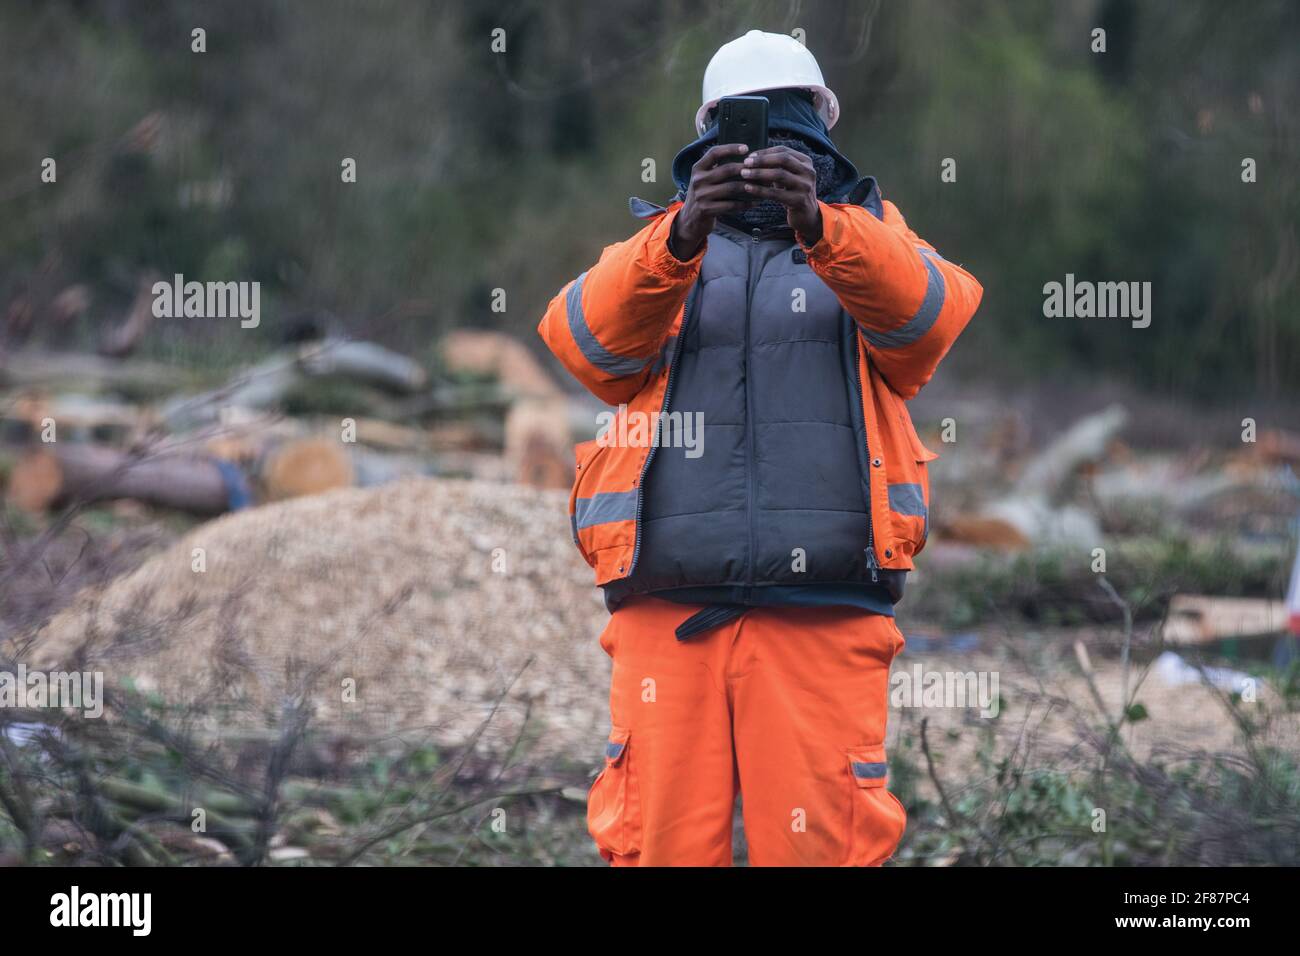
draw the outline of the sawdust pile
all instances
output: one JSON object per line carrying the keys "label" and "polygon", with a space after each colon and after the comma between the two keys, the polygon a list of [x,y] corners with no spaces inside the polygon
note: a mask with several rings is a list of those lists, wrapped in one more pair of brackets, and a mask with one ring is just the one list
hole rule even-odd
{"label": "sawdust pile", "polygon": [[[588,570],[572,546],[563,493],[485,482],[422,479],[367,489],[347,489],[242,511],[202,525],[122,579],[85,591],[45,629],[30,659],[38,665],[102,670],[107,684],[145,692],[217,737],[276,731],[290,700],[301,699],[312,712],[311,730],[369,745],[386,735],[452,746],[465,742],[491,714],[480,745],[499,753],[512,746],[522,727],[530,760],[586,760],[599,752],[607,727],[608,662],[596,639],[607,617]],[[1005,743],[1016,744],[1028,720],[1045,742],[1065,749],[1077,740],[1071,716],[1043,698],[1088,703],[1089,692],[1065,640],[1031,664],[1011,655],[976,652],[945,660],[944,654],[907,653],[895,667],[999,673],[1008,708],[998,725]],[[1151,678],[1140,696],[1154,718],[1135,727],[1126,742],[1139,754],[1165,747],[1236,750],[1240,745],[1233,725],[1209,691],[1199,687],[1167,687]],[[1112,708],[1119,707],[1120,669],[1116,660],[1096,660],[1098,685]],[[922,712],[946,730],[986,724],[961,708]],[[891,713],[890,741],[915,732],[912,710]],[[957,746],[945,756],[961,765],[972,757]],[[1296,722],[1278,728],[1295,746]]]}
{"label": "sawdust pile", "polygon": [[606,615],[587,568],[572,546],[564,494],[491,483],[429,479],[364,489],[348,489],[238,512],[205,524],[104,590],[85,593],[52,621],[35,648],[36,659],[104,671],[106,684],[153,694],[169,707],[198,709],[209,728],[229,732],[274,728],[287,700],[300,698],[313,714],[311,727],[347,737],[425,734],[441,745],[463,742],[499,704],[482,742],[508,746],[527,718],[532,756],[598,749],[606,729],[608,662],[596,641]]}

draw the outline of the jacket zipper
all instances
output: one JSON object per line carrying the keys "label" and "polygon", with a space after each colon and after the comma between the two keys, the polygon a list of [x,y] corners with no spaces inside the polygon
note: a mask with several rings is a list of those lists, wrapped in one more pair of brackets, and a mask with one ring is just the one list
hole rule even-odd
{"label": "jacket zipper", "polygon": [[748,269],[746,298],[744,343],[745,373],[747,484],[747,516],[748,548],[746,598],[750,596],[754,586],[756,549],[753,512],[756,493],[756,462],[754,432],[754,416],[751,343],[752,312],[754,291],[763,271],[763,265],[756,254],[760,241],[793,235],[787,227],[778,226],[766,229],[754,228],[748,233],[751,243],[748,255]]}
{"label": "jacket zipper", "polygon": [[[747,453],[750,457],[751,468],[747,469],[749,483],[747,509],[748,526],[750,541],[749,564],[749,581],[753,579],[753,537],[752,504],[754,475],[752,465],[752,418],[749,414],[749,318],[754,282],[751,276],[747,291],[745,338],[746,368]],[[685,347],[685,336],[691,317],[691,311],[699,288],[698,279],[685,301],[682,324],[679,330],[677,346],[670,364],[663,402],[661,406],[660,431],[663,427],[663,416],[670,411],[670,401],[679,359]],[[648,453],[642,467],[637,486],[637,501],[635,515],[635,540],[633,556],[624,578],[633,575],[639,559],[642,541],[641,525],[642,521],[645,479],[659,444],[657,439]],[[789,232],[788,228],[777,227],[769,230],[754,230],[748,235],[753,244]]]}
{"label": "jacket zipper", "polygon": [[751,246],[747,254],[748,267],[744,335],[744,354],[747,482],[746,516],[748,539],[747,556],[746,595],[747,599],[754,584],[755,535],[754,531],[753,506],[755,491],[754,414],[752,396],[751,327],[754,289],[756,282],[755,275],[755,254],[763,234],[758,228],[751,232]]}
{"label": "jacket zipper", "polygon": [[659,423],[659,429],[643,464],[637,484],[637,498],[635,514],[635,541],[633,555],[625,577],[630,577],[635,570],[639,557],[642,541],[642,519],[645,477],[662,438],[664,416],[669,412],[669,406],[679,360],[685,348],[685,338],[699,286],[698,279],[693,285],[685,301],[682,321],[678,334],[677,341],[669,367]]}
{"label": "jacket zipper", "polygon": [[878,583],[880,567],[874,548],[874,523],[872,519],[871,474],[871,455],[866,418],[866,411],[863,396],[863,384],[861,380],[861,349],[860,334],[856,328],[852,330],[854,345],[854,369],[852,379],[857,396],[859,410],[863,417],[863,441],[866,454],[865,460],[864,479],[866,486],[867,524],[867,546],[865,550],[865,558],[873,583]]}

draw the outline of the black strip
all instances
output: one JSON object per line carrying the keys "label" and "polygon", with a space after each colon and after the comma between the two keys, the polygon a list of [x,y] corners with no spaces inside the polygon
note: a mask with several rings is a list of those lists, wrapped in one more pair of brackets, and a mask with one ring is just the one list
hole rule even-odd
{"label": "black strip", "polygon": [[683,641],[701,633],[739,618],[749,610],[748,606],[740,604],[716,604],[704,608],[684,621],[675,631],[677,640]]}

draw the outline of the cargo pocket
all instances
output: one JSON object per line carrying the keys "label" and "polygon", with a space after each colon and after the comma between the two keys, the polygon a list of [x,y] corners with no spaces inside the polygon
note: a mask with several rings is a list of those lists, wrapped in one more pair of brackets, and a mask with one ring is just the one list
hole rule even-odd
{"label": "cargo pocket", "polygon": [[902,652],[906,645],[906,641],[905,637],[897,625],[896,619],[892,618],[888,618],[888,624],[894,638],[891,662]]}
{"label": "cargo pocket", "polygon": [[927,448],[920,439],[909,415],[904,420],[905,430],[911,451],[911,456],[916,468],[916,487],[909,496],[921,518],[920,538],[915,541],[913,554],[918,553],[924,546],[928,537],[929,526],[930,488],[928,472],[928,463],[938,458],[938,454]]}
{"label": "cargo pocket", "polygon": [[630,731],[615,726],[611,732],[606,746],[604,767],[593,783],[588,795],[587,815],[589,831],[602,857],[607,861],[639,854],[641,841],[640,800],[635,780],[632,775],[630,757]]}
{"label": "cargo pocket", "polygon": [[847,751],[847,770],[851,783],[852,815],[846,866],[879,866],[892,856],[902,838],[906,824],[906,813],[900,801],[886,789],[887,767],[885,749],[881,746],[855,748]]}

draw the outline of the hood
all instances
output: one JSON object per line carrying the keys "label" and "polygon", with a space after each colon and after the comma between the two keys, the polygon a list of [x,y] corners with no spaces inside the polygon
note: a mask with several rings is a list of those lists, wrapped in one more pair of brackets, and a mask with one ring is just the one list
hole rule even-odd
{"label": "hood", "polygon": [[[784,131],[798,135],[833,157],[840,170],[840,186],[830,199],[838,200],[851,191],[860,178],[855,166],[839,152],[829,137],[826,125],[814,106],[812,97],[802,90],[778,89],[755,93],[769,100],[769,129]],[[712,118],[710,126],[701,136],[681,149],[673,160],[672,173],[674,182],[678,190],[677,199],[684,198],[689,183],[691,167],[717,139],[718,125],[716,118]]]}

